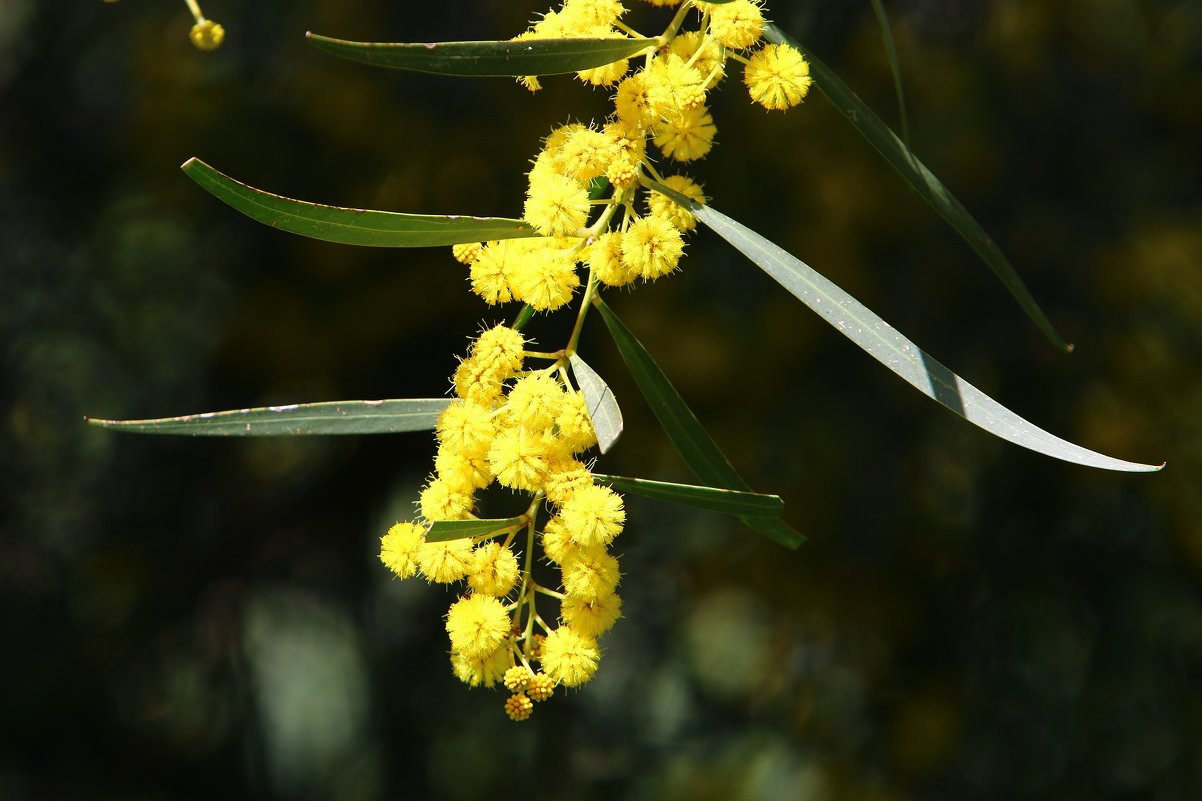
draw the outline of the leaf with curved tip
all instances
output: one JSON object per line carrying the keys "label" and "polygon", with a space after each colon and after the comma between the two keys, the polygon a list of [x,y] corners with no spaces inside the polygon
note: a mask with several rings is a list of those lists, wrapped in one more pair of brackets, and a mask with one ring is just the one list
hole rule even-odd
{"label": "leaf with curved tip", "polygon": [[620,408],[612,391],[600,376],[574,352],[569,359],[577,382],[585,400],[586,409],[591,420],[598,440],[598,445],[602,454],[607,453],[623,431],[623,420]]}
{"label": "leaf with curved tip", "polygon": [[252,408],[146,420],[112,420],[87,418],[87,423],[109,429],[133,433],[205,436],[272,436],[381,434],[431,430],[450,400],[439,398],[325,402]]}
{"label": "leaf with curved tip", "polygon": [[1007,441],[1064,461],[1095,468],[1129,472],[1150,472],[1164,467],[1130,462],[1103,455],[1057,437],[1018,416],[952,372],[896,331],[878,316],[807,265],[760,235],[708,206],[701,206],[661,185],[653,185],[657,191],[663,191],[690,208],[698,219],[741,252],[831,325],[876,359],[920,391],[970,422]]}
{"label": "leaf with curved tip", "polygon": [[211,194],[256,221],[284,231],[330,242],[375,247],[424,247],[537,236],[537,232],[524,221],[515,219],[450,215],[419,215],[338,207],[301,201],[262,191],[235,180],[194,157],[180,167],[190,177]]}
{"label": "leaf with curved tip", "polygon": [[483,77],[512,77],[569,73],[600,67],[638,54],[656,45],[656,39],[618,38],[525,39],[518,41],[481,41],[426,43],[374,43],[350,41],[307,33],[308,40],[320,49],[344,58],[376,66],[447,75]]}
{"label": "leaf with curved tip", "polygon": [[810,65],[811,76],[815,84],[853,126],[903,178],[906,182],[946,220],[991,269],[1036,325],[1053,344],[1068,352],[1073,348],[1060,337],[1003,252],[969,212],[878,116],[828,67],[805,48],[787,36],[771,23],[765,27],[765,37],[771,42],[793,46],[803,53]]}
{"label": "leaf with curved tip", "polygon": [[[593,302],[610,332],[624,362],[665,432],[690,469],[703,483],[750,493],[751,488],[730,463],[642,344],[598,295],[594,295]],[[787,547],[796,548],[805,541],[805,537],[781,520],[740,515],[740,520],[747,526]]]}
{"label": "leaf with curved tip", "polygon": [[784,505],[779,496],[693,485],[656,481],[645,479],[593,474],[594,480],[621,492],[705,510],[748,517],[777,518],[782,514]]}
{"label": "leaf with curved tip", "polygon": [[491,534],[499,533],[508,529],[515,530],[529,521],[524,515],[510,518],[500,519],[477,519],[458,521],[435,521],[430,524],[426,538],[426,542],[440,542]]}

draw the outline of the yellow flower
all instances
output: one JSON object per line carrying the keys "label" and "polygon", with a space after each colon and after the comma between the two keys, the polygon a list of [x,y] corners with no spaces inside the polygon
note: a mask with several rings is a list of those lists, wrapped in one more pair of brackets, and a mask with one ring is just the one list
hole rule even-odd
{"label": "yellow flower", "polygon": [[625,513],[621,496],[608,487],[596,485],[590,485],[579,488],[569,496],[560,509],[560,516],[571,537],[572,541],[584,547],[608,545],[622,530],[625,520]]}
{"label": "yellow flower", "polygon": [[489,408],[466,400],[458,399],[452,401],[438,417],[435,430],[438,441],[443,445],[451,447],[468,456],[484,456],[496,432],[496,428]]}
{"label": "yellow flower", "polygon": [[[649,194],[648,202],[649,210],[652,215],[668,221],[681,232],[692,231],[696,225],[696,218],[693,213],[666,195],[654,191]],[[699,203],[705,204],[706,199],[700,186],[684,175],[672,175],[664,179],[663,183],[669,188]]]}
{"label": "yellow flower", "polygon": [[560,517],[556,516],[548,520],[543,529],[540,540],[545,554],[550,561],[561,565],[575,555],[580,548],[572,540]]}
{"label": "yellow flower", "polygon": [[503,686],[512,692],[521,692],[525,691],[534,675],[529,668],[523,665],[515,665],[506,671],[502,680]]}
{"label": "yellow flower", "polygon": [[504,705],[505,711],[508,717],[514,721],[522,721],[527,719],[531,716],[533,709],[533,702],[525,693],[514,693],[506,701]]}
{"label": "yellow flower", "polygon": [[578,547],[574,552],[567,554],[561,565],[561,571],[564,589],[569,596],[575,596],[584,601],[595,601],[606,597],[614,592],[621,576],[618,560],[606,551],[603,546]]}
{"label": "yellow flower", "polygon": [[470,265],[469,277],[473,291],[491,305],[510,301],[512,297],[510,270],[510,258],[515,248],[510,240],[489,243],[480,250]]}
{"label": "yellow flower", "polygon": [[541,433],[551,428],[562,409],[566,399],[563,387],[559,381],[544,373],[534,373],[520,378],[509,392],[505,406],[514,420],[532,432]]}
{"label": "yellow flower", "polygon": [[543,488],[550,503],[561,505],[578,489],[593,485],[593,478],[587,467],[581,462],[569,456],[562,455],[557,458],[551,460],[546,474],[544,478]]}
{"label": "yellow flower", "polygon": [[583,127],[572,132],[557,152],[557,158],[563,161],[565,173],[578,181],[588,181],[604,173],[608,161],[612,158],[612,142],[603,132]]}
{"label": "yellow flower", "polygon": [[619,0],[565,0],[561,13],[566,16],[578,21],[579,25],[586,28],[592,28],[598,26],[612,26],[627,10]]}
{"label": "yellow flower", "polygon": [[683,112],[679,118],[661,122],[653,128],[654,142],[668,157],[684,162],[690,161],[703,157],[711,150],[717,129],[710,114],[704,105]]}
{"label": "yellow flower", "polygon": [[683,242],[680,232],[669,222],[661,217],[652,215],[640,218],[623,234],[621,246],[622,257],[627,269],[647,280],[653,280],[674,270],[677,266],[683,251]]}
{"label": "yellow flower", "polygon": [[502,430],[493,441],[488,454],[489,464],[499,483],[509,488],[533,492],[539,490],[548,465],[549,449],[547,439],[542,435],[529,432],[519,425]]}
{"label": "yellow flower", "polygon": [[765,21],[758,3],[751,0],[735,0],[731,2],[717,5],[700,2],[699,7],[708,10],[710,15],[709,31],[724,46],[734,49],[745,49],[756,43],[762,37]]}
{"label": "yellow flower", "polygon": [[426,529],[411,522],[397,522],[381,539],[380,560],[401,579],[412,577],[417,572],[418,566],[416,558],[418,551],[425,542]]}
{"label": "yellow flower", "polygon": [[544,672],[558,682],[566,686],[577,686],[590,680],[596,672],[600,654],[595,642],[591,639],[575,632],[569,626],[560,626],[548,634],[541,647],[541,662]]}
{"label": "yellow flower", "polygon": [[470,515],[474,502],[471,494],[458,491],[447,481],[440,477],[436,477],[429,482],[420,494],[420,513],[428,521],[445,520],[464,520]]}
{"label": "yellow flower", "polygon": [[219,24],[207,19],[201,19],[194,24],[189,33],[189,37],[193,45],[198,49],[204,51],[211,51],[217,49],[222,43],[224,39],[224,28]]}
{"label": "yellow flower", "polygon": [[575,262],[566,251],[553,248],[543,248],[528,255],[515,267],[513,277],[515,296],[539,311],[549,311],[559,308],[570,301],[573,291],[580,283]]}
{"label": "yellow flower", "polygon": [[688,66],[680,56],[670,53],[654,59],[642,73],[652,118],[669,119],[679,116],[681,112],[703,105],[706,95],[702,87],[703,76],[694,67]]}
{"label": "yellow flower", "polygon": [[568,392],[555,423],[558,437],[570,453],[580,453],[597,444],[596,434],[582,393],[578,391]]}
{"label": "yellow flower", "polygon": [[504,325],[499,325],[482,332],[472,346],[471,355],[496,373],[502,380],[511,377],[521,369],[524,358],[525,339],[521,333]]}
{"label": "yellow flower", "polygon": [[654,122],[655,118],[651,110],[648,85],[643,72],[638,72],[624,78],[618,86],[615,101],[616,114],[620,122],[629,129],[638,130]]}
{"label": "yellow flower", "polygon": [[468,567],[468,584],[477,594],[496,596],[506,595],[515,585],[519,575],[519,566],[512,550],[496,542],[489,542],[481,545],[472,552]]}
{"label": "yellow flower", "polygon": [[435,468],[438,477],[452,493],[467,496],[469,503],[475,490],[487,487],[493,479],[486,458],[486,452],[470,456],[453,446],[441,445],[435,457]]}
{"label": "yellow flower", "polygon": [[481,686],[492,687],[500,681],[512,664],[509,645],[504,643],[492,652],[476,658],[469,658],[455,651],[451,652],[451,661],[454,674],[463,682],[473,687]]}
{"label": "yellow flower", "polygon": [[531,677],[526,693],[531,700],[535,702],[540,702],[549,699],[553,694],[555,684],[555,680],[545,673],[538,673]]}
{"label": "yellow flower", "polygon": [[[713,73],[712,84],[717,84],[724,75],[722,53],[717,43],[700,31],[691,31],[678,34],[669,45],[669,51],[686,61],[693,60],[693,66],[703,78],[708,78]],[[701,54],[693,57],[700,48]]]}
{"label": "yellow flower", "polygon": [[484,247],[483,243],[476,242],[472,243],[466,243],[456,244],[452,246],[452,254],[455,259],[461,263],[467,265],[471,265],[479,255]]}
{"label": "yellow flower", "polygon": [[548,236],[573,235],[586,223],[590,208],[587,190],[580,182],[562,175],[550,174],[532,174],[526,202],[524,208],[524,219],[542,234]]}
{"label": "yellow flower", "polygon": [[744,81],[753,100],[771,110],[783,110],[800,103],[806,96],[812,83],[808,63],[799,51],[787,45],[769,44],[751,56],[744,73]]}
{"label": "yellow flower", "polygon": [[568,595],[561,604],[561,617],[575,631],[587,636],[595,638],[608,631],[621,616],[621,597],[616,593],[612,593],[592,601],[586,601],[578,596]]}
{"label": "yellow flower", "polygon": [[510,617],[504,605],[496,598],[488,595],[474,594],[453,603],[447,615],[446,626],[453,650],[470,659],[484,657],[494,652],[508,638],[511,626]]}
{"label": "yellow flower", "polygon": [[429,581],[439,583],[450,583],[465,578],[473,545],[468,538],[443,542],[427,542],[418,549],[416,559],[420,571]]}
{"label": "yellow flower", "polygon": [[622,236],[620,232],[609,231],[597,238],[584,252],[584,257],[596,279],[607,286],[622,286],[630,283],[637,276],[626,269],[621,259],[621,242]]}

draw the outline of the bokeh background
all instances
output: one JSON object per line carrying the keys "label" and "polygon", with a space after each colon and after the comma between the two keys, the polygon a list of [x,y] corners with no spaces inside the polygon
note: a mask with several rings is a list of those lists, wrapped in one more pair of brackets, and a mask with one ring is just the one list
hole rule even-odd
{"label": "bokeh background", "polygon": [[[611,299],[754,486],[779,493],[808,544],[790,553],[724,519],[632,499],[622,546],[626,617],[608,637],[598,679],[511,725],[496,694],[462,687],[449,672],[441,617],[453,596],[446,588],[393,580],[375,558],[379,534],[409,513],[434,451],[431,436],[278,440],[138,438],[87,428],[82,416],[147,417],[295,401],[440,395],[469,335],[508,316],[472,297],[448,251],[354,249],[295,238],[246,220],[196,188],[176,167],[194,155],[249,183],[299,198],[402,211],[518,215],[526,165],[552,124],[605,114],[606,96],[562,77],[534,96],[505,79],[475,81],[381,71],[337,60],[305,46],[305,30],[360,40],[507,38],[543,7],[499,0],[204,3],[229,38],[213,55],[191,49],[184,5],[170,0],[0,2],[0,466],[0,800],[31,799],[829,799],[1202,799],[1202,4],[1164,0],[897,0],[890,2],[917,150],[1000,242],[1076,352],[1066,357],[1045,342],[971,251],[860,140],[819,94],[784,116],[751,105],[735,79],[713,101],[721,144],[691,169],[720,209],[764,232],[847,289],[952,368],[1037,424],[1107,454],[1169,464],[1161,475],[1115,475],[1062,464],[995,440],[922,398],[853,347],[711,234],[694,235],[680,275]],[[897,120],[887,63],[868,1],[775,2],[773,14],[891,121]],[[583,347],[623,402],[628,432],[604,463],[608,473],[689,479],[595,321]],[[563,337],[563,322],[539,319],[530,330],[548,344]],[[631,20],[649,31],[664,23],[662,11],[641,6]]]}

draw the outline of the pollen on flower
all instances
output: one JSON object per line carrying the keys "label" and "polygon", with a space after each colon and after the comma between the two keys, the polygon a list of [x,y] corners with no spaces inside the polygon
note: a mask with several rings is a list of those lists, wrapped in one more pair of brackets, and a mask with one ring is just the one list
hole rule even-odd
{"label": "pollen on flower", "polygon": [[461,399],[452,401],[439,416],[436,423],[436,436],[441,444],[452,447],[468,456],[484,456],[496,432],[490,409],[475,403]]}
{"label": "pollen on flower", "polygon": [[417,552],[425,542],[426,529],[411,522],[398,522],[391,527],[381,539],[380,560],[401,579],[415,575],[418,569]]}
{"label": "pollen on flower", "polygon": [[451,583],[466,577],[472,546],[470,540],[460,539],[443,542],[426,542],[417,550],[416,559],[419,570],[429,581],[437,583]]}
{"label": "pollen on flower", "polygon": [[493,651],[481,657],[469,658],[456,651],[451,652],[452,673],[463,682],[473,687],[481,686],[492,687],[498,683],[512,664],[509,645],[503,643]]}
{"label": "pollen on flower", "polygon": [[512,550],[496,542],[488,542],[477,547],[473,552],[468,564],[468,584],[475,593],[483,595],[503,596],[510,592],[516,584],[520,572],[517,560]]}
{"label": "pollen on flower", "polygon": [[575,596],[584,601],[595,601],[614,593],[620,578],[619,561],[601,546],[592,547],[580,547],[565,557],[561,565],[563,586],[569,596]]}
{"label": "pollen on flower", "polygon": [[548,466],[549,444],[545,436],[527,431],[519,425],[501,431],[493,441],[488,454],[488,459],[493,472],[501,484],[512,489],[534,492],[538,490]]}
{"label": "pollen on flower", "polygon": [[650,88],[642,71],[628,76],[619,83],[615,99],[616,114],[623,125],[632,130],[639,130],[655,121],[651,106],[649,92]]}
{"label": "pollen on flower", "polygon": [[[438,478],[449,491],[450,497],[467,499],[469,511],[472,507],[472,495],[475,490],[484,488],[490,484],[493,478],[484,454],[469,455],[450,445],[441,445],[435,459],[435,467]],[[446,517],[434,517],[428,519],[454,519]]]}
{"label": "pollen on flower", "polygon": [[691,31],[678,34],[669,44],[669,52],[678,56],[686,62],[691,61],[694,68],[705,78],[711,76],[710,85],[719,83],[724,75],[722,52],[720,47],[714,39],[701,31]]}
{"label": "pollen on flower", "polygon": [[701,106],[705,100],[705,93],[702,87],[704,76],[679,56],[670,53],[654,59],[642,73],[651,116],[655,118],[668,119],[679,116],[681,112]]}
{"label": "pollen on flower", "polygon": [[506,404],[511,416],[522,426],[533,432],[544,432],[552,427],[562,410],[566,400],[563,386],[559,381],[544,373],[534,373],[520,378],[509,392]]}
{"label": "pollen on flower", "polygon": [[498,325],[481,333],[472,347],[472,355],[497,373],[501,379],[509,378],[521,369],[524,357],[525,339],[520,332],[506,326]]}
{"label": "pollen on flower", "polygon": [[597,238],[585,251],[584,255],[594,277],[603,284],[610,286],[623,286],[632,282],[638,276],[628,271],[621,260],[621,232],[609,231]]}
{"label": "pollen on flower", "polygon": [[548,633],[541,649],[541,662],[544,672],[557,682],[569,687],[578,686],[588,681],[594,676],[599,662],[600,654],[595,641],[576,632],[566,625],[562,625]]}
{"label": "pollen on flower", "polygon": [[662,217],[652,215],[639,218],[623,235],[621,247],[623,261],[628,269],[646,280],[653,280],[671,272],[676,268],[683,252],[683,240],[680,233],[672,223]]}
{"label": "pollen on flower", "polygon": [[712,148],[714,137],[717,131],[712,117],[704,105],[683,112],[679,118],[664,121],[653,127],[653,141],[667,156],[678,161],[687,162],[704,157]]}
{"label": "pollen on flower", "polygon": [[[668,221],[681,232],[688,232],[696,227],[696,218],[693,213],[668,196],[658,192],[651,192],[648,199],[649,210],[652,215]],[[703,205],[707,201],[700,186],[684,175],[673,175],[665,178],[663,182],[667,187]]]}
{"label": "pollen on flower", "polygon": [[699,6],[707,9],[710,14],[709,31],[724,46],[734,49],[745,49],[751,47],[762,37],[765,21],[759,4],[753,0],[732,0],[732,2],[720,4],[700,3]]}
{"label": "pollen on flower", "polygon": [[447,481],[439,476],[430,481],[420,494],[420,510],[422,517],[428,520],[462,520],[470,515],[474,502],[470,494],[458,491]]}
{"label": "pollen on flower", "polygon": [[561,564],[574,556],[580,548],[572,540],[568,530],[563,524],[562,519],[557,516],[551,518],[544,526],[540,540],[545,554],[549,560],[557,564]]}
{"label": "pollen on flower", "polygon": [[580,453],[597,444],[596,433],[583,394],[577,390],[567,393],[555,422],[559,439],[570,453]]}
{"label": "pollen on flower", "polygon": [[454,602],[448,612],[446,626],[453,650],[469,658],[480,658],[492,653],[508,638],[511,622],[505,606],[495,597],[479,594],[473,594]]}
{"label": "pollen on flower", "polygon": [[745,69],[744,80],[752,100],[771,110],[783,110],[799,104],[807,95],[812,82],[808,63],[799,51],[787,45],[769,44],[752,55]]}
{"label": "pollen on flower", "polygon": [[596,638],[611,629],[621,615],[621,598],[616,592],[593,600],[586,600],[578,596],[568,595],[561,606],[561,617],[572,629],[586,636]]}
{"label": "pollen on flower", "polygon": [[523,693],[515,693],[507,699],[504,706],[507,716],[514,721],[522,721],[527,719],[531,716],[533,709],[533,703],[529,697]]}
{"label": "pollen on flower", "polygon": [[470,263],[469,277],[473,291],[488,303],[493,305],[510,301],[512,297],[512,292],[509,261],[512,247],[511,240],[489,243],[481,249]]}
{"label": "pollen on flower", "polygon": [[513,277],[516,293],[530,306],[539,311],[551,311],[564,305],[571,300],[573,291],[580,283],[575,262],[565,251],[551,248],[546,248],[530,254],[516,266]]}
{"label": "pollen on flower", "polygon": [[563,161],[565,171],[569,176],[579,181],[588,181],[602,174],[612,155],[612,142],[603,132],[582,127],[572,132],[556,154]]}
{"label": "pollen on flower", "polygon": [[531,175],[531,182],[524,208],[524,219],[544,236],[573,235],[586,223],[590,207],[587,190],[580,182],[566,176],[554,174]]}
{"label": "pollen on flower", "polygon": [[560,509],[560,516],[573,541],[582,546],[608,545],[622,530],[626,518],[621,496],[608,487],[596,485],[589,485],[579,488],[569,496]]}

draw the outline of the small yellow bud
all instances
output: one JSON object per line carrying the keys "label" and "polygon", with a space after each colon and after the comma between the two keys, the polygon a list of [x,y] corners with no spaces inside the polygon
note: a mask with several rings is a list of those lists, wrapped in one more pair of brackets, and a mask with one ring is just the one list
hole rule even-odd
{"label": "small yellow bud", "polygon": [[219,24],[207,19],[203,19],[196,22],[190,30],[189,37],[193,45],[198,49],[204,51],[211,51],[216,49],[222,44],[224,37],[224,28]]}
{"label": "small yellow bud", "polygon": [[522,721],[527,719],[531,716],[533,709],[533,703],[529,697],[522,693],[515,693],[507,699],[504,706],[507,716],[514,721]]}
{"label": "small yellow bud", "polygon": [[530,678],[528,687],[525,692],[531,700],[535,702],[540,702],[549,699],[553,694],[555,683],[554,679],[544,673],[538,673]]}

